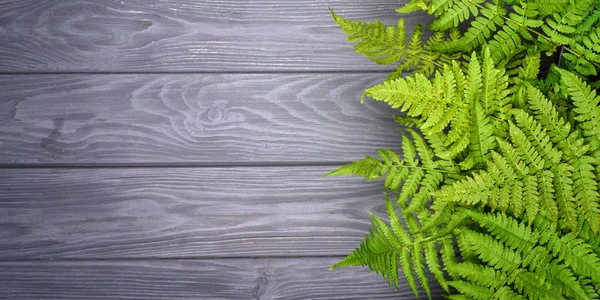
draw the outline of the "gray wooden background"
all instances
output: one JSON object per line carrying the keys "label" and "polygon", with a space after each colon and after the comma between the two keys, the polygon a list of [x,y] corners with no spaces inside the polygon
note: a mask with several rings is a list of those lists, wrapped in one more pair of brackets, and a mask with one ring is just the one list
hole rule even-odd
{"label": "gray wooden background", "polygon": [[[389,68],[378,66],[354,52],[332,20],[326,7],[331,6],[342,16],[395,23],[400,0],[371,0],[0,0],[0,299],[413,299],[406,285],[395,291],[368,269],[350,268],[327,272],[327,268],[356,247],[370,226],[367,211],[383,213],[381,185],[356,178],[322,178],[323,174],[344,163],[375,153],[378,147],[397,147],[401,135],[391,117],[392,111],[380,103],[358,103],[362,90],[383,80]],[[411,28],[417,20],[426,22],[422,15],[414,15],[407,23]]]}

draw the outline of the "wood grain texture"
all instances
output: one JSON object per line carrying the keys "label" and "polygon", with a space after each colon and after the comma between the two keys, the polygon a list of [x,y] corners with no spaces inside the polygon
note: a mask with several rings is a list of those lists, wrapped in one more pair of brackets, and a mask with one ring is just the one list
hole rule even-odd
{"label": "wood grain texture", "polygon": [[[305,258],[301,259],[245,259],[154,261],[45,262],[0,262],[0,298],[5,299],[181,299],[283,299],[287,300],[304,299],[414,299],[414,296],[405,283],[401,281],[399,290],[391,289],[380,277],[364,268],[346,268],[328,272],[326,268],[336,262],[338,258]],[[441,295],[440,288],[434,285],[434,295]]]}
{"label": "wood grain texture", "polygon": [[[331,71],[382,70],[390,68],[376,65],[360,55],[353,52],[340,29],[334,23],[328,11],[328,5],[347,18],[371,20],[377,18],[388,24],[395,24],[399,15],[393,10],[407,1],[387,0],[361,1],[331,0],[300,0],[292,1],[270,0],[258,1],[236,0],[208,0],[200,1],[178,0],[23,0],[18,1],[0,0],[0,72],[135,72],[228,71],[232,72],[251,71],[327,70]],[[429,22],[423,14],[407,16],[406,27],[411,28],[418,22]]]}
{"label": "wood grain texture", "polygon": [[385,217],[381,184],[351,177],[322,179],[322,175],[333,167],[245,167],[241,168],[114,168],[88,169],[0,169],[0,259],[63,259],[166,258],[281,257],[345,255],[358,246],[370,226],[369,210]]}
{"label": "wood grain texture", "polygon": [[386,74],[280,74],[126,75],[0,75],[0,165],[49,163],[62,164],[93,164],[136,163],[229,164],[263,162],[336,162],[353,160],[375,154],[376,149],[384,147],[397,148],[400,137],[400,126],[393,121],[393,111],[387,104],[370,101],[360,105],[359,97],[363,90],[384,80]]}

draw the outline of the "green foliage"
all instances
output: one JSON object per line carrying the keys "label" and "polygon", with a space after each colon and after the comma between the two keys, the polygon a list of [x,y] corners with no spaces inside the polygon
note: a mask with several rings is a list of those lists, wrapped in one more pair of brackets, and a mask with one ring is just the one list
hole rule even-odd
{"label": "green foliage", "polygon": [[[397,288],[403,278],[417,296],[421,287],[430,298],[429,272],[452,299],[598,299],[600,287],[600,134],[600,97],[592,85],[597,67],[598,39],[598,4],[590,1],[505,1],[512,6],[506,7],[504,1],[468,0],[413,0],[398,11],[403,13],[422,10],[437,17],[429,28],[435,32],[424,46],[420,41],[421,28],[406,42],[404,23],[387,27],[378,22],[368,23],[349,21],[333,14],[335,20],[356,45],[354,49],[381,64],[399,63],[389,80],[366,90],[363,96],[387,103],[401,114],[395,120],[408,127],[401,143],[401,154],[388,149],[379,150],[379,158],[369,157],[341,167],[327,175],[357,175],[372,180],[380,178],[388,192],[385,202],[389,224],[372,214],[372,229],[358,248],[332,268],[347,266],[368,266]],[[539,78],[542,52],[557,52],[562,45],[566,47],[564,68],[553,67],[544,78]],[[464,22],[471,24],[464,32],[457,32],[454,28]],[[413,70],[411,74],[402,78],[402,72]]]}
{"label": "green foliage", "polygon": [[[430,76],[441,64],[436,62],[448,63],[452,60],[465,60],[462,54],[482,51],[484,46],[489,47],[494,62],[509,73],[523,64],[526,55],[534,53],[545,53],[552,56],[561,47],[566,47],[564,53],[561,67],[582,76],[597,76],[600,63],[600,2],[591,0],[537,0],[533,1],[465,0],[413,0],[397,11],[401,13],[408,13],[420,10],[432,15],[436,18],[429,26],[432,36],[423,47],[420,38],[422,31],[420,25],[415,29],[408,45],[404,45],[406,30],[402,18],[397,26],[386,26],[377,21],[370,23],[357,22],[346,20],[332,12],[336,21],[348,36],[350,42],[359,42],[354,49],[381,64],[392,64],[400,62],[392,78],[397,78],[404,71],[413,69]],[[467,27],[462,33],[457,28],[463,24]]]}
{"label": "green foliage", "polygon": [[433,50],[434,46],[440,43],[444,36],[442,33],[432,35],[423,46],[422,39],[422,29],[421,25],[417,25],[414,29],[412,34],[407,40],[405,24],[403,19],[399,20],[396,26],[386,26],[379,21],[367,22],[346,20],[331,10],[332,15],[335,21],[342,29],[347,36],[349,42],[356,42],[354,50],[364,55],[378,64],[387,65],[398,63],[396,70],[390,74],[389,79],[393,79],[400,78],[405,71],[413,71],[427,75],[431,75],[440,64],[440,62],[448,62],[459,57],[455,54],[448,54]]}

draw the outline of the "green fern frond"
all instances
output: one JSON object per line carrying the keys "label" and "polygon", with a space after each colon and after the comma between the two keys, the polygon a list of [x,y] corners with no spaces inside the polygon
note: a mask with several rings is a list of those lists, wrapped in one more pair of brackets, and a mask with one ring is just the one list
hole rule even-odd
{"label": "green fern frond", "polygon": [[399,13],[411,13],[420,10],[427,10],[428,6],[427,5],[428,0],[411,0],[402,7],[395,10]]}
{"label": "green fern frond", "polygon": [[572,110],[576,113],[575,119],[579,122],[578,125],[581,128],[587,142],[592,147],[596,149],[600,149],[600,96],[596,96],[596,91],[592,89],[574,74],[563,70],[558,70],[561,74],[561,80],[567,87],[570,95],[576,108]]}
{"label": "green fern frond", "polygon": [[490,150],[495,148],[496,139],[493,134],[494,132],[494,128],[488,116],[484,111],[479,102],[475,101],[473,105],[471,139],[470,148],[470,152],[476,163],[482,164],[489,159],[490,154]]}
{"label": "green fern frond", "polygon": [[[427,277],[425,271],[425,257],[423,254],[423,248],[429,243],[435,243],[435,240],[431,240],[417,239],[421,236],[417,232],[413,237],[401,223],[398,215],[388,197],[386,195],[386,208],[390,222],[390,226],[373,214],[371,214],[372,218],[372,229],[360,246],[345,258],[330,268],[332,270],[339,267],[356,266],[367,266],[372,270],[376,272],[386,279],[390,285],[397,287],[399,279],[399,274],[398,270],[401,269],[407,282],[415,294],[418,295],[418,290],[416,282],[417,277],[420,281],[422,286],[430,298],[430,290]],[[419,229],[415,223],[411,225],[407,219],[409,230],[413,232]],[[431,260],[427,265],[433,265],[437,268]]]}
{"label": "green fern frond", "polygon": [[432,0],[427,4],[430,4],[426,7],[426,11],[427,11],[431,14],[438,16],[445,11],[449,9],[454,2],[453,0]]}
{"label": "green fern frond", "polygon": [[555,193],[557,205],[561,215],[565,222],[566,226],[573,231],[577,231],[579,227],[578,222],[577,203],[574,197],[572,175],[574,168],[570,165],[562,163],[553,168]]}
{"label": "green fern frond", "polygon": [[347,20],[340,16],[331,9],[329,9],[335,21],[342,29],[347,36],[348,41],[353,43],[358,42],[354,47],[354,50],[366,56],[370,59],[379,64],[387,65],[400,61],[405,54],[403,50],[406,38],[406,33],[403,19],[399,19],[397,26],[386,26],[382,23],[378,21],[370,22],[355,21]]}
{"label": "green fern frond", "polygon": [[490,198],[494,196],[497,188],[494,181],[489,174],[485,172],[477,173],[472,176],[460,181],[455,182],[451,185],[442,187],[441,189],[433,194],[436,202],[452,202],[459,203],[463,205],[472,205],[481,203],[485,204],[489,202]]}
{"label": "green fern frond", "polygon": [[510,58],[516,55],[516,54],[525,50],[525,46],[523,44],[521,36],[523,35],[524,29],[520,28],[514,29],[509,26],[505,26],[503,30],[499,31],[493,36],[493,40],[489,41],[489,46],[490,50],[493,54],[493,59],[498,62],[506,58]]}
{"label": "green fern frond", "polygon": [[548,229],[542,233],[539,242],[546,245],[547,249],[549,249],[555,257],[562,260],[579,275],[589,277],[595,285],[600,282],[600,260],[596,254],[592,250],[589,244],[578,238],[572,233],[561,236],[553,230]]}
{"label": "green fern frond", "polygon": [[398,204],[410,201],[410,205],[406,208],[406,212],[419,212],[424,209],[426,204],[431,198],[430,193],[436,190],[444,180],[444,174],[453,171],[448,165],[444,166],[435,161],[433,152],[422,137],[412,130],[407,130],[413,136],[413,142],[406,136],[402,136],[402,147],[404,155],[403,159],[396,153],[390,149],[383,149],[377,150],[381,159],[377,159],[370,156],[343,166],[325,175],[326,176],[340,176],[351,175],[364,177],[369,180],[385,177],[384,187],[392,192],[397,194]]}
{"label": "green fern frond", "polygon": [[556,13],[561,13],[565,11],[573,1],[569,0],[554,0],[550,1],[546,0],[529,0],[528,2],[532,9],[535,9],[541,16],[545,16],[550,15]]}
{"label": "green fern frond", "polygon": [[491,299],[494,295],[493,289],[470,282],[466,281],[453,281],[448,283],[466,297],[463,299],[471,299],[484,300]]}
{"label": "green fern frond", "polygon": [[545,19],[545,23],[540,27],[544,33],[550,40],[558,45],[567,45],[573,42],[573,38],[569,36],[577,30],[578,25],[582,22],[583,18],[582,16],[589,8],[591,1],[578,1],[565,7],[559,12],[552,13]]}
{"label": "green fern frond", "polygon": [[515,110],[513,111],[518,127],[522,129],[528,139],[535,148],[542,156],[546,160],[553,164],[556,164],[560,162],[562,157],[562,152],[558,151],[550,140],[550,137],[539,123],[532,118],[529,114],[521,110]]}
{"label": "green fern frond", "polygon": [[529,226],[503,214],[485,214],[467,209],[462,208],[460,211],[468,216],[473,220],[486,229],[488,233],[498,240],[503,242],[505,246],[512,250],[532,248],[539,239],[540,236],[538,232],[533,231]]}
{"label": "green fern frond", "polygon": [[[491,267],[467,261],[466,262],[458,263],[450,267],[454,273],[458,274],[459,276],[472,283],[491,289],[492,295],[494,290],[499,288],[506,279],[506,273],[497,270]],[[491,296],[487,299],[491,298]]]}
{"label": "green fern frond", "polygon": [[595,160],[588,156],[584,156],[572,162],[574,170],[573,175],[573,187],[576,201],[578,204],[580,209],[594,233],[597,234],[600,230],[600,196],[598,192],[598,182],[594,173],[595,168],[594,167]]}
{"label": "green fern frond", "polygon": [[[457,1],[451,6],[446,4],[448,8],[431,23],[430,30],[435,31],[447,30],[453,27],[457,27],[461,23],[469,19],[478,15],[479,11],[476,5],[472,4],[475,3],[480,4],[487,0],[477,0],[475,1]],[[438,7],[443,5],[438,4]]]}
{"label": "green fern frond", "polygon": [[[584,16],[583,20],[579,25],[575,33],[579,34],[583,34],[591,31],[596,24],[600,21],[600,10],[596,9],[589,9],[587,13]],[[596,8],[598,7],[598,3],[595,3]]]}
{"label": "green fern frond", "polygon": [[488,235],[487,235],[466,229],[465,230],[461,230],[468,242],[471,249],[477,253],[479,259],[498,270],[500,270],[508,274],[512,273],[516,268],[520,266],[522,259],[521,255],[516,251],[507,248],[502,244]]}
{"label": "green fern frond", "polygon": [[440,262],[436,244],[434,243],[427,243],[425,246],[425,259],[429,270],[436,280],[437,282],[446,292],[450,292],[447,280]]}
{"label": "green fern frond", "polygon": [[535,119],[547,130],[552,142],[556,144],[558,148],[566,157],[569,160],[582,155],[589,149],[589,146],[585,145],[583,139],[579,138],[577,132],[572,132],[570,124],[563,119],[555,108],[552,102],[545,97],[540,91],[532,86],[527,86],[527,95],[529,107],[535,115]]}
{"label": "green fern frond", "polygon": [[497,28],[499,26],[503,26],[504,22],[502,17],[506,12],[504,6],[486,3],[484,7],[480,8],[480,16],[476,17],[471,23],[470,26],[461,38],[454,41],[450,41],[440,44],[436,49],[442,52],[456,52],[460,51],[467,52],[471,51],[480,45],[484,44],[487,40]]}
{"label": "green fern frond", "polygon": [[518,153],[519,157],[529,168],[533,173],[536,173],[547,165],[545,160],[533,146],[532,142],[528,138],[522,130],[511,122],[510,121],[509,128],[510,136],[516,151]]}
{"label": "green fern frond", "polygon": [[[580,254],[590,246],[579,240],[566,236],[561,238],[553,230],[546,228],[541,231],[535,230],[507,216],[498,214],[482,214],[467,210],[463,210],[477,222],[487,229],[494,239],[483,234],[470,231],[464,232],[482,260],[491,267],[502,270],[506,277],[499,283],[492,280],[487,281],[487,287],[497,288],[506,284],[513,284],[515,289],[534,298],[547,299],[548,295],[554,294],[553,299],[561,298],[562,291],[568,296],[585,299],[587,294],[575,274],[580,274],[584,276],[595,276],[597,256],[593,255],[586,257],[591,262],[581,266],[581,261],[574,257],[575,252]],[[576,272],[572,272],[568,267],[559,262],[564,259],[575,260],[570,262]],[[538,282],[548,282],[549,284],[542,286],[530,285],[534,279]],[[478,279],[470,278],[471,281],[478,280],[480,284],[485,278],[482,273]],[[576,251],[564,249],[565,244],[575,247]],[[486,268],[470,266],[471,270]],[[536,286],[536,290],[530,288]],[[555,290],[555,286],[561,288]],[[462,275],[469,279],[469,276]]]}
{"label": "green fern frond", "polygon": [[365,177],[366,179],[371,180],[379,178],[385,174],[385,170],[384,166],[381,161],[372,157],[367,156],[366,158],[350,163],[324,175],[326,176],[324,177],[333,176],[351,175]]}
{"label": "green fern frond", "polygon": [[[389,266],[397,266],[397,261],[403,257],[410,255],[407,247],[412,243],[412,239],[399,222],[399,220],[395,212],[392,207],[392,211],[388,210],[389,217],[393,220],[393,228],[388,227],[383,221],[372,213],[372,229],[358,248],[344,259],[330,268],[330,270],[340,267],[353,266],[367,266],[371,269],[384,277],[392,285],[398,284],[398,268],[392,268]],[[403,265],[403,270],[409,270],[409,274],[405,274],[409,282],[412,277],[412,271],[409,259],[408,264]],[[415,285],[413,290],[417,292]]]}
{"label": "green fern frond", "polygon": [[[391,286],[398,286],[402,272],[407,285],[417,294],[422,289],[431,298],[429,271],[451,299],[599,299],[600,285],[600,97],[590,84],[600,67],[600,2],[567,0],[410,0],[399,12],[424,11],[438,18],[429,26],[434,32],[424,44],[422,27],[418,25],[407,40],[403,21],[392,27],[378,22],[363,23],[345,20],[332,12],[335,20],[356,45],[355,49],[380,64],[398,64],[387,81],[366,90],[363,95],[386,103],[402,112],[395,120],[410,128],[402,138],[402,155],[388,149],[378,149],[379,158],[368,157],[339,168],[327,175],[358,175],[369,179],[384,178],[384,187],[395,197],[393,203],[387,195],[385,203],[389,224],[372,214],[372,228],[358,248],[332,268],[343,266],[367,266],[382,276]],[[544,61],[540,54],[553,55],[559,47],[564,50],[562,63],[568,70],[553,68],[546,74],[540,68]],[[456,27],[470,22],[464,34]]]}

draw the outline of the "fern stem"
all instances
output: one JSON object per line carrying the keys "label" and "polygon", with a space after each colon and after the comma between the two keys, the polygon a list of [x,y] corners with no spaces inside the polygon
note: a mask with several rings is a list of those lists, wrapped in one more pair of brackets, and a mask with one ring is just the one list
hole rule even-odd
{"label": "fern stem", "polygon": [[401,165],[397,165],[393,164],[391,165],[387,165],[391,167],[402,168],[400,167],[413,168],[420,169],[430,171],[437,171],[443,173],[459,174],[460,172],[451,171],[447,170],[432,168],[428,168],[419,166]]}
{"label": "fern stem", "polygon": [[[421,244],[427,244],[433,242],[437,242],[446,237],[447,236],[437,237],[434,234],[433,236],[417,241],[413,241],[412,243],[403,245],[401,247],[397,247],[393,248],[393,251],[398,251],[402,249],[403,248],[410,248],[416,245]],[[387,251],[373,252],[368,255],[372,256],[376,256],[386,254],[390,252],[389,250],[385,250]]]}

